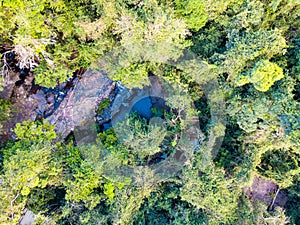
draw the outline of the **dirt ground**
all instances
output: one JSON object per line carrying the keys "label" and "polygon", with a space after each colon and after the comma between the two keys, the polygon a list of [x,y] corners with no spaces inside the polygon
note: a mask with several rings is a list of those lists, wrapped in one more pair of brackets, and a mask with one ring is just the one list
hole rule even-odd
{"label": "dirt ground", "polygon": [[274,182],[258,176],[255,176],[252,185],[249,187],[245,187],[244,190],[245,194],[248,196],[251,201],[256,201],[256,200],[265,202],[268,206],[268,209],[271,210],[275,208],[277,206],[284,207],[286,204],[288,199],[286,190],[280,190],[278,189],[278,185]]}

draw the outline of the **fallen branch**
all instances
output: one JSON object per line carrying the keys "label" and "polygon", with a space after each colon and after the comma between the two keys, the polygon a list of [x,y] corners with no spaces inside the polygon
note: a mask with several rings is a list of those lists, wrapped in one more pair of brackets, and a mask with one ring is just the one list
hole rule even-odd
{"label": "fallen branch", "polygon": [[[20,193],[19,191],[16,196],[14,198],[10,203],[11,209],[13,212],[13,204],[18,197]],[[14,219],[14,214],[12,211],[11,218]]]}
{"label": "fallen branch", "polygon": [[270,204],[269,210],[272,210],[275,202],[278,194],[280,190],[280,188],[278,188],[276,192],[275,196],[272,201],[271,206]]}

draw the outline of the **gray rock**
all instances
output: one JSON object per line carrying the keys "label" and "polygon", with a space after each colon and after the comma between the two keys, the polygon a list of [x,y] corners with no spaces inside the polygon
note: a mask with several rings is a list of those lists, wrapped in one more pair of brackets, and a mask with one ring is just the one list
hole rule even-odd
{"label": "gray rock", "polygon": [[33,212],[28,210],[27,210],[23,217],[22,218],[19,223],[21,225],[30,225],[34,223],[34,220],[35,216]]}
{"label": "gray rock", "polygon": [[46,98],[43,91],[39,90],[38,90],[36,94],[31,96],[32,100],[33,98],[35,102],[36,100],[37,108],[36,110],[35,110],[37,114],[43,115],[44,112],[46,108],[47,103]]}
{"label": "gray rock", "polygon": [[0,91],[0,97],[1,99],[5,99],[7,100],[12,96],[13,90],[15,86],[15,84],[19,79],[18,73],[14,72],[10,70],[11,71],[8,71],[6,82],[4,87],[2,91]]}
{"label": "gray rock", "polygon": [[[74,82],[74,86],[68,93],[54,113],[48,117],[49,122],[55,125],[56,132],[60,134],[60,139],[64,139],[77,127],[83,128],[87,126],[86,121],[95,121],[96,112],[95,111],[99,103],[108,98],[111,93],[115,88],[114,83],[105,75],[99,71],[95,72],[88,70],[83,74],[81,79]],[[82,129],[83,136],[85,132]],[[88,126],[86,129],[88,132]]]}

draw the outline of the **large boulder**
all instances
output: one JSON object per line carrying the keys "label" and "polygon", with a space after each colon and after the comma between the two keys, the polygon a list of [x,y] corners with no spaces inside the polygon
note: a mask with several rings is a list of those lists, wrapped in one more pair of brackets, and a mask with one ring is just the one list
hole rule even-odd
{"label": "large boulder", "polygon": [[95,121],[96,113],[97,106],[104,100],[108,98],[110,94],[114,91],[115,87],[115,83],[100,71],[95,72],[88,70],[83,74],[81,78],[74,81],[74,85],[68,92],[66,96],[58,107],[51,116],[48,117],[48,119],[51,124],[55,124],[55,128],[60,137],[58,138],[62,139],[66,138],[76,127],[84,127],[84,121]]}

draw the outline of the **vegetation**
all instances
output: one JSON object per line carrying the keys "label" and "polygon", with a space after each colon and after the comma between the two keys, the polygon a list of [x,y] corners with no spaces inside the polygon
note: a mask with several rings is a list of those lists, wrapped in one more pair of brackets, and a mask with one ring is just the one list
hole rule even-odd
{"label": "vegetation", "polygon": [[[144,118],[138,114],[132,113],[114,127],[98,133],[96,143],[79,147],[71,134],[67,140],[59,141],[55,126],[40,118],[35,121],[25,121],[12,127],[15,135],[13,140],[7,140],[0,148],[0,224],[18,224],[26,209],[36,214],[34,224],[122,224],[126,225],[149,224],[299,224],[300,218],[300,54],[300,0],[292,0],[87,0],[1,0],[0,5],[0,45],[1,67],[0,91],[9,86],[9,71],[28,70],[34,75],[34,83],[46,88],[53,88],[83,69],[110,69],[109,77],[122,83],[128,88],[142,88],[150,83],[149,77],[155,75],[176,86],[172,97],[165,99],[169,109],[160,111],[154,108],[152,113],[161,118],[155,121]],[[257,176],[273,181],[284,194],[288,203],[273,207],[277,193],[266,193],[273,203],[251,198],[245,191]],[[155,182],[160,163],[176,155],[178,145],[183,152],[191,146],[196,146],[187,160],[183,160],[182,168],[171,176]],[[11,116],[15,99],[0,99],[0,139],[2,129]],[[183,131],[191,131],[189,122],[186,118],[199,118],[201,130],[193,131],[198,136],[195,144]],[[95,110],[97,114],[101,114],[113,103],[107,97]],[[114,58],[106,64],[100,64],[108,57]],[[188,106],[189,101],[193,102],[195,109]]]}

